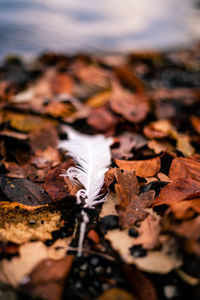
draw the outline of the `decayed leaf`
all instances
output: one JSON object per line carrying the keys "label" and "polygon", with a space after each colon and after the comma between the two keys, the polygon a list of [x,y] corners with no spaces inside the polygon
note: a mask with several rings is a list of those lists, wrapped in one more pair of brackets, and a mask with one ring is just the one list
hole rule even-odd
{"label": "decayed leaf", "polygon": [[119,147],[112,149],[112,157],[115,158],[120,159],[124,158],[127,159],[132,157],[133,156],[133,152],[132,154],[131,151],[133,148],[138,149],[146,144],[146,139],[141,136],[137,134],[126,132],[121,135],[117,137],[116,138],[116,142],[119,143]]}
{"label": "decayed leaf", "polygon": [[161,165],[160,158],[158,157],[150,159],[146,160],[142,160],[134,161],[133,160],[129,161],[115,159],[115,163],[116,163],[118,167],[124,170],[135,170],[136,177],[137,176],[144,177],[151,177],[157,174],[157,173],[160,169]]}
{"label": "decayed leaf", "polygon": [[111,243],[112,247],[119,253],[121,257],[126,263],[131,264],[135,264],[140,270],[152,273],[166,274],[182,265],[182,259],[179,253],[177,253],[176,244],[174,244],[174,241],[167,241],[162,247],[160,251],[148,251],[146,256],[137,258],[132,255],[130,249],[133,245],[134,239],[128,235],[127,230],[115,230],[111,230],[107,232],[106,237]]}
{"label": "decayed leaf", "polygon": [[60,229],[61,226],[62,228],[63,222],[61,219],[61,213],[54,208],[46,206],[35,209],[29,209],[29,207],[17,203],[1,202],[0,205],[0,241],[10,241],[17,244],[21,244],[35,239],[39,239],[44,241],[52,238],[51,233],[56,230]]}
{"label": "decayed leaf", "polygon": [[170,167],[169,176],[171,180],[175,180],[183,178],[193,179],[199,181],[200,181],[200,161],[196,159],[195,158],[195,157],[186,158],[180,157],[176,157],[178,158],[174,158],[172,162]]}
{"label": "decayed leaf", "polygon": [[53,201],[59,201],[67,197],[69,197],[69,193],[73,187],[73,185],[71,186],[69,182],[70,181],[65,181],[63,176],[59,176],[62,174],[63,170],[67,170],[69,167],[73,165],[73,160],[71,159],[67,159],[67,161],[61,164],[48,172],[44,183],[44,188]]}
{"label": "decayed leaf", "polygon": [[97,298],[94,299],[96,300],[136,300],[136,298],[132,295],[126,291],[118,288],[112,288],[110,289],[102,294],[102,295]]}
{"label": "decayed leaf", "polygon": [[119,211],[120,225],[124,228],[129,226],[135,222],[139,220],[143,220],[147,215],[147,211],[144,209],[151,205],[155,196],[155,192],[152,190],[148,192],[139,194],[139,184],[135,175],[134,171],[126,171],[123,173],[118,169],[116,169],[115,175],[118,183],[114,186],[119,200]]}
{"label": "decayed leaf", "polygon": [[14,202],[18,202],[26,205],[33,206],[45,205],[52,202],[51,201],[51,200],[42,187],[26,179],[22,178],[11,178],[5,175],[1,175],[0,178],[0,185],[1,191],[5,194],[8,199]]}
{"label": "decayed leaf", "polygon": [[27,243],[23,245],[19,248],[19,256],[15,257],[10,260],[5,259],[1,260],[0,265],[0,280],[5,283],[10,284],[13,286],[18,286],[18,285],[27,283],[30,279],[29,275],[34,269],[34,268],[44,260],[48,259],[59,260],[65,257],[67,248],[71,241],[71,237],[60,240],[57,240],[53,245],[49,247],[45,246],[43,242],[40,241]]}

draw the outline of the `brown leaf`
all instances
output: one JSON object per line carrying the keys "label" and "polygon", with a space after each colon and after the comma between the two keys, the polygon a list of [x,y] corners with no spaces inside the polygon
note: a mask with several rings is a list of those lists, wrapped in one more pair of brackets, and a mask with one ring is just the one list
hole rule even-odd
{"label": "brown leaf", "polygon": [[5,112],[3,121],[6,122],[10,122],[10,126],[13,128],[26,133],[27,132],[28,133],[35,130],[40,130],[46,127],[51,126],[55,126],[57,125],[57,121],[49,118],[33,115],[18,113],[8,111],[6,112]]}
{"label": "brown leaf", "polygon": [[68,75],[63,73],[55,73],[52,77],[50,81],[50,83],[51,89],[54,94],[62,94],[64,93],[71,94],[73,90],[73,82],[72,78]]}
{"label": "brown leaf", "polygon": [[130,249],[133,245],[134,239],[128,235],[128,230],[126,229],[123,230],[115,229],[107,232],[106,237],[111,243],[112,247],[118,252],[122,259],[124,261],[129,264],[134,264],[141,270],[147,272],[153,273],[166,274],[182,265],[182,258],[177,250],[177,245],[173,239],[167,239],[163,244],[160,250],[148,251],[146,256],[137,258],[132,255]]}
{"label": "brown leaf", "polygon": [[145,208],[149,207],[152,203],[154,199],[155,193],[153,190],[138,195],[139,191],[139,184],[135,175],[134,171],[126,171],[123,173],[118,169],[116,169],[115,175],[118,183],[114,186],[119,200],[119,209],[120,225],[124,228],[129,226],[135,222],[139,220],[143,220],[148,214]]}
{"label": "brown leaf", "polygon": [[145,87],[142,81],[132,72],[128,66],[122,66],[115,68],[115,74],[120,81],[121,81],[124,86],[128,88],[133,90],[137,93],[140,94],[144,93],[145,89]]}
{"label": "brown leaf", "polygon": [[32,206],[47,205],[45,204],[51,203],[51,199],[49,197],[45,192],[42,187],[30,181],[23,178],[11,178],[1,174],[0,179],[0,186],[1,190],[6,196],[10,201],[17,202],[27,205]]}
{"label": "brown leaf", "polygon": [[31,159],[31,163],[37,167],[38,168],[54,167],[55,166],[62,162],[61,161],[58,149],[52,147],[48,147],[44,150],[41,150],[39,149],[35,151],[35,156],[32,156]]}
{"label": "brown leaf", "polygon": [[112,110],[116,113],[121,115],[127,120],[130,122],[138,123],[142,121],[146,118],[146,116],[149,111],[150,107],[149,108],[149,103],[146,97],[142,96],[134,95],[130,93],[125,91],[121,92],[116,91],[115,93],[114,91],[110,102],[110,106]]}
{"label": "brown leaf", "polygon": [[142,221],[141,222],[139,229],[138,227],[139,236],[135,238],[134,237],[133,245],[143,245],[141,246],[145,249],[151,250],[155,248],[155,247],[158,243],[158,238],[161,230],[160,221],[161,220],[160,216],[155,213],[152,213],[152,212]]}
{"label": "brown leaf", "polygon": [[30,280],[27,285],[36,285],[49,282],[52,281],[56,281],[64,279],[69,274],[74,259],[74,255],[69,255],[65,257],[57,260],[51,259],[46,259],[44,260],[38,265],[33,270],[29,276]]}
{"label": "brown leaf", "polygon": [[174,213],[177,219],[178,218],[186,218],[194,216],[194,212],[200,213],[200,182],[190,179],[179,179],[175,181],[171,183],[170,183],[162,189],[159,195],[155,200],[153,204],[153,206],[163,205],[164,204],[170,206],[170,208]]}
{"label": "brown leaf", "polygon": [[153,150],[154,150],[155,154],[160,154],[161,152],[165,152],[174,157],[176,155],[175,153],[175,149],[169,142],[162,140],[157,140],[153,139],[148,142],[148,147]]}
{"label": "brown leaf", "polygon": [[200,118],[196,116],[192,115],[190,119],[193,126],[196,131],[196,132],[200,134]]}
{"label": "brown leaf", "polygon": [[138,149],[146,144],[146,139],[141,136],[140,135],[128,132],[126,132],[121,135],[117,137],[116,138],[116,142],[119,143],[119,147],[112,149],[112,157],[115,158],[120,159],[124,158],[127,159],[132,157],[133,156],[133,152],[132,154],[131,151],[133,148]]}
{"label": "brown leaf", "polygon": [[68,160],[48,172],[44,183],[44,188],[45,190],[48,194],[51,197],[52,201],[59,201],[65,198],[70,196],[69,191],[65,182],[64,177],[60,176],[62,174],[63,170],[67,170],[69,167],[73,165],[73,160],[71,159],[66,159]]}
{"label": "brown leaf", "polygon": [[191,144],[190,141],[191,140],[189,136],[184,134],[178,134],[176,139],[177,141],[176,146],[177,150],[181,151],[184,155],[185,157],[189,157],[195,154],[195,150]]}
{"label": "brown leaf", "polygon": [[[149,278],[142,272],[139,269],[129,265],[125,264],[123,264],[122,267],[122,271],[131,289],[137,297],[138,300],[158,300],[156,293],[156,290],[153,284]],[[144,287],[145,285],[145,289]]]}
{"label": "brown leaf", "polygon": [[193,179],[199,181],[200,181],[200,161],[197,160],[192,157],[188,158],[179,157],[175,158],[174,158],[171,164],[169,174],[170,179],[175,180],[183,178]]}
{"label": "brown leaf", "polygon": [[87,119],[87,123],[93,128],[99,132],[107,132],[114,129],[118,121],[118,117],[117,117],[110,112],[106,107],[99,107],[101,108],[97,108],[93,109]]}
{"label": "brown leaf", "polygon": [[151,177],[157,174],[158,171],[160,170],[161,166],[160,158],[158,157],[150,159],[146,160],[142,160],[134,161],[133,160],[129,161],[115,159],[115,163],[116,163],[118,167],[124,170],[135,170],[135,174],[140,177]]}
{"label": "brown leaf", "polygon": [[200,236],[200,216],[199,216],[195,218],[190,220],[186,220],[180,224],[170,224],[170,230],[171,230],[177,234],[184,237],[189,238],[199,238]]}
{"label": "brown leaf", "polygon": [[52,238],[52,231],[59,230],[63,223],[61,219],[61,213],[54,208],[46,206],[37,208],[30,207],[17,203],[1,202],[0,209],[0,241],[10,241],[14,243],[19,244],[25,243],[31,240],[37,239],[46,240]]}
{"label": "brown leaf", "polygon": [[108,102],[111,95],[111,91],[109,90],[104,90],[106,91],[102,91],[90,97],[90,98],[84,103],[90,107],[94,108],[98,108],[103,106]]}
{"label": "brown leaf", "polygon": [[15,257],[10,260],[5,259],[1,260],[0,265],[1,272],[0,275],[0,280],[5,283],[10,284],[15,287],[25,283],[30,280],[29,275],[34,269],[34,268],[44,260],[47,259],[60,260],[66,256],[66,250],[71,241],[71,237],[60,240],[57,240],[54,244],[49,247],[45,246],[43,242],[40,241],[27,243],[19,247],[19,256]]}
{"label": "brown leaf", "polygon": [[29,134],[30,141],[30,145],[32,149],[32,151],[36,151],[37,149],[44,150],[48,147],[51,147],[56,148],[57,146],[58,140],[58,136],[57,132],[54,127],[50,126],[44,128],[43,129],[34,131]]}
{"label": "brown leaf", "polygon": [[165,204],[170,205],[171,203],[178,202],[183,200],[192,199],[196,198],[200,196],[200,182],[190,179],[179,179],[167,185],[161,190],[159,195],[155,200],[153,206],[155,206]]}
{"label": "brown leaf", "polygon": [[169,120],[161,120],[153,122],[152,122],[144,128],[144,133],[147,137],[151,139],[158,138],[162,138],[167,137],[172,135],[176,136],[176,133],[174,129]]}
{"label": "brown leaf", "polygon": [[118,288],[112,288],[110,289],[102,294],[102,295],[97,298],[94,299],[96,300],[136,300],[136,298],[132,295],[126,291]]}

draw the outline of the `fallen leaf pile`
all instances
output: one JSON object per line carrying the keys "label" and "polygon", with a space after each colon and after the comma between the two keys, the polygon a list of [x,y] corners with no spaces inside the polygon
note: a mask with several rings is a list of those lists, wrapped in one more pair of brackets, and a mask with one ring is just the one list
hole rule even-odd
{"label": "fallen leaf pile", "polygon": [[[73,56],[51,53],[44,54],[28,64],[15,57],[11,57],[2,62],[0,69],[0,283],[0,294],[9,291],[15,299],[40,299],[47,300],[78,299],[82,300],[99,299],[168,300],[200,299],[200,111],[200,49],[198,44],[190,49],[159,53],[135,53],[118,56],[105,56],[78,54]],[[66,177],[61,176],[63,171],[74,165],[74,160],[58,149],[58,142],[68,138],[63,129],[64,123],[87,135],[102,134],[113,137],[114,142],[111,148],[112,164],[105,176],[105,191],[109,188],[107,201],[96,206],[96,209],[86,211],[91,216],[87,227],[82,257],[77,257],[80,217],[80,208],[76,203],[77,187]]]}

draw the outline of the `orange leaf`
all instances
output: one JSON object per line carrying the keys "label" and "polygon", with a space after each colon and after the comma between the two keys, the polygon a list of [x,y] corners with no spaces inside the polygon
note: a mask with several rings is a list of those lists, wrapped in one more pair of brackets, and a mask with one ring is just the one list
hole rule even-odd
{"label": "orange leaf", "polygon": [[160,158],[158,157],[155,158],[146,160],[131,161],[119,160],[116,159],[115,162],[120,169],[127,170],[135,170],[136,175],[140,177],[145,177],[143,178],[154,176],[160,169],[161,165]]}
{"label": "orange leaf", "polygon": [[195,157],[188,158],[178,157],[179,158],[174,158],[171,164],[169,175],[170,179],[174,180],[184,178],[194,179],[195,180],[200,181],[200,161],[194,159]]}

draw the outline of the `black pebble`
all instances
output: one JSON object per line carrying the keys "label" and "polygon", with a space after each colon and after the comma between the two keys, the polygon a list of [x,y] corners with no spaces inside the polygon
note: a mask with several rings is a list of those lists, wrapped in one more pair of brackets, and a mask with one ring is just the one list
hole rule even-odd
{"label": "black pebble", "polygon": [[146,256],[147,251],[144,249],[142,249],[141,245],[136,245],[130,248],[131,255],[133,255],[135,257],[142,257]]}
{"label": "black pebble", "polygon": [[128,232],[129,236],[134,237],[138,237],[139,235],[138,231],[134,228],[132,227],[131,227]]}
{"label": "black pebble", "polygon": [[114,215],[110,215],[106,216],[101,219],[101,223],[102,227],[106,230],[116,229],[118,227],[118,223],[119,219],[118,216]]}

